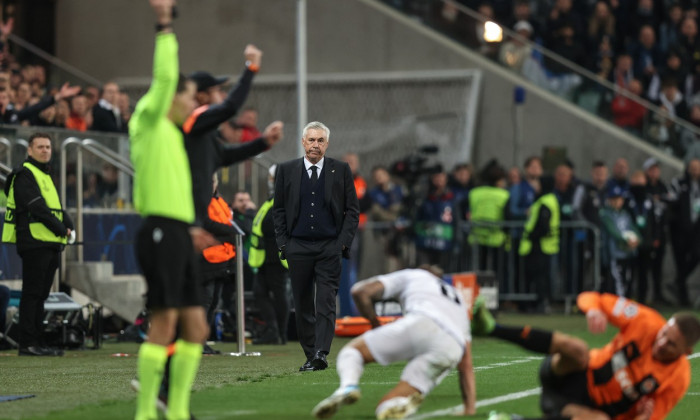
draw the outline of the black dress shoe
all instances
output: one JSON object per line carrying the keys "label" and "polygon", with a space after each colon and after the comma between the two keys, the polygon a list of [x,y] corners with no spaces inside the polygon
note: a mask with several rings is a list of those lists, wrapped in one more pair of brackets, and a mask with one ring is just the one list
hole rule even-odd
{"label": "black dress shoe", "polygon": [[314,370],[312,365],[311,364],[311,359],[307,359],[306,361],[299,369],[300,372],[308,371],[312,371]]}
{"label": "black dress shoe", "polygon": [[311,361],[311,365],[314,371],[319,370],[323,370],[327,368],[328,364],[325,353],[321,351],[317,351],[315,355]]}
{"label": "black dress shoe", "polygon": [[[18,356],[58,356],[59,354],[50,349],[44,347],[36,346],[30,346],[28,347],[21,347],[18,352]],[[62,356],[62,351],[61,354]]]}

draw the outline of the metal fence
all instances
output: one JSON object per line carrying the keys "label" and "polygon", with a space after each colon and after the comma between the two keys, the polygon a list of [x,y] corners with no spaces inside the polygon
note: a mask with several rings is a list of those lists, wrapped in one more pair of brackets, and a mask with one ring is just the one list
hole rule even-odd
{"label": "metal fence", "polygon": [[[492,272],[497,279],[500,300],[525,301],[537,299],[532,284],[527,284],[524,274],[525,258],[519,254],[518,249],[525,221],[506,221],[497,223],[462,222],[458,224],[452,246],[432,260],[441,264],[446,272]],[[562,221],[560,231],[560,251],[553,260],[551,283],[549,288],[551,299],[558,301],[567,300],[581,291],[599,289],[601,283],[600,254],[601,245],[599,229],[595,225],[585,221]],[[415,266],[437,256],[433,253],[430,257],[417,247],[412,226],[400,226],[387,222],[368,222],[360,232],[358,238],[360,248],[358,265],[360,278],[365,278],[402,268]],[[487,249],[469,241],[469,235],[474,227],[487,227],[502,230],[507,236],[503,247]]]}

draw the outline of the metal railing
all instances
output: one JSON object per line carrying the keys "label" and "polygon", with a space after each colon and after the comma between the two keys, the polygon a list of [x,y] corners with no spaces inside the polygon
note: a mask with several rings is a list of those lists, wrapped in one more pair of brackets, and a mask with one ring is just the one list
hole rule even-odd
{"label": "metal railing", "polygon": [[[499,287],[499,298],[504,301],[523,301],[534,300],[536,296],[526,282],[523,271],[524,265],[524,257],[519,255],[518,246],[526,221],[503,221],[501,222],[461,222],[457,224],[450,249],[443,251],[443,269],[447,272],[458,272],[469,271],[482,272],[493,271],[497,278]],[[551,297],[556,300],[566,300],[584,289],[599,290],[601,285],[601,239],[599,227],[587,221],[563,221],[560,225],[560,251],[556,257],[555,268],[550,287]],[[361,252],[359,272],[362,278],[373,276],[394,269],[415,266],[423,261],[421,250],[416,248],[414,227],[401,222],[366,222],[361,234]],[[493,260],[484,264],[483,249],[478,243],[468,240],[473,227],[491,228],[504,232],[506,239],[503,246],[494,248]],[[372,258],[380,253],[384,261],[392,258],[396,260],[393,268],[376,266],[375,261],[363,261],[363,257]],[[393,250],[388,252],[386,248],[388,240],[392,242]]]}

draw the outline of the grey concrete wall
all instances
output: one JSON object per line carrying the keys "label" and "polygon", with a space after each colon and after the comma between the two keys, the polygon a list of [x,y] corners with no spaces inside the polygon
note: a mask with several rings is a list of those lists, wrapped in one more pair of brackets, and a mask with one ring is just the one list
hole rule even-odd
{"label": "grey concrete wall", "polygon": [[[506,77],[481,57],[461,49],[405,22],[390,17],[358,0],[308,0],[308,68],[311,73],[479,68],[485,72],[473,161],[479,166],[492,157],[498,157],[507,166],[519,164],[525,156],[541,153],[543,146],[562,146],[567,148],[569,158],[577,165],[579,176],[587,177],[589,164],[594,159],[602,159],[609,163],[619,156],[629,156],[632,168],[639,168],[649,153],[620,140],[620,135],[590,123],[557,102],[529,91],[523,110],[523,147],[516,159],[512,149],[514,135],[513,98],[514,79]],[[296,0],[179,0],[181,18],[175,23],[180,44],[181,68],[186,72],[202,68],[218,74],[237,74],[241,67],[243,47],[251,41],[264,50],[263,74],[289,74],[295,71],[295,42]],[[57,3],[57,53],[60,58],[103,80],[118,77],[149,76],[153,49],[153,16],[145,0],[63,0]],[[675,175],[676,170],[666,166],[665,176]]]}
{"label": "grey concrete wall", "polygon": [[[237,73],[241,63],[243,49],[247,43],[254,43],[264,50],[264,72],[268,74],[286,74],[295,72],[296,0],[179,0],[178,5],[181,17],[176,21],[175,29],[179,39],[183,71],[203,68],[218,74]],[[447,49],[436,47],[435,43],[355,0],[308,0],[308,71],[319,73],[336,72],[464,68],[464,62]],[[57,5],[57,56],[102,80],[118,77],[149,75],[154,29],[154,17],[145,0],[61,0]]]}

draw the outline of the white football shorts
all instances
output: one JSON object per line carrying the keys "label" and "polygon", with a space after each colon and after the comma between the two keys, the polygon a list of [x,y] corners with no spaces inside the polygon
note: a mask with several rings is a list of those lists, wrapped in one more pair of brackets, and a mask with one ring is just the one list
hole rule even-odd
{"label": "white football shorts", "polygon": [[464,343],[458,343],[453,336],[447,333],[431,319],[421,315],[414,315],[410,314],[393,322],[367,332],[362,336],[370,352],[376,361],[383,366],[394,362],[407,360],[409,361],[401,376],[401,380],[405,381],[420,391],[423,395],[427,395],[460,361],[465,350]]}

